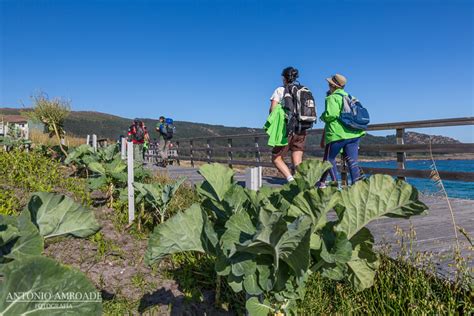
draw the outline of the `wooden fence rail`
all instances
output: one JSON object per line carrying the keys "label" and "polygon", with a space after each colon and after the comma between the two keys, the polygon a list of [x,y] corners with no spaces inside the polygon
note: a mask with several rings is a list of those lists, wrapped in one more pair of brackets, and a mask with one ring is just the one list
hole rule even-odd
{"label": "wooden fence rail", "polygon": [[[441,127],[474,125],[474,117],[464,117],[462,118],[456,118],[377,124],[370,125],[367,131],[395,130],[396,144],[390,144],[360,145],[360,152],[369,154],[386,153],[396,153],[397,168],[382,168],[362,167],[363,173],[384,173],[404,179],[405,177],[426,178],[431,177],[431,170],[424,170],[406,169],[406,153],[441,153],[445,154],[460,153],[474,154],[474,143],[436,144],[405,144],[405,129],[418,128]],[[224,163],[232,167],[236,165],[274,167],[270,161],[263,161],[262,154],[271,154],[272,147],[260,147],[259,140],[268,137],[265,133],[246,134],[180,139],[176,141],[178,152],[179,160],[188,160],[194,168],[195,161]],[[474,182],[474,172],[439,171],[441,178],[447,180]],[[323,150],[316,146],[306,146],[306,153],[322,156]],[[235,159],[235,153],[244,153],[254,155],[254,160]],[[347,177],[347,168],[342,160],[341,167],[341,177],[344,181]],[[239,139],[241,144],[243,139],[249,139],[248,146],[233,146]],[[308,135],[322,134],[322,129],[309,130]],[[205,147],[196,147],[199,142],[204,143]],[[198,152],[204,153],[206,157],[199,157]],[[216,142],[223,143],[217,147]],[[184,151],[189,152],[185,156]]]}

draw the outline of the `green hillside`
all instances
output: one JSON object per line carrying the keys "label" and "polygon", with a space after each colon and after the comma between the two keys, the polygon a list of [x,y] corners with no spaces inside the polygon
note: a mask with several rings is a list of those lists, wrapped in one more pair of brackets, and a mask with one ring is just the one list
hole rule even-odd
{"label": "green hillside", "polygon": [[[113,115],[90,111],[72,111],[66,120],[64,126],[67,133],[73,135],[80,137],[86,137],[87,134],[97,134],[99,138],[117,139],[121,135],[126,135],[128,128],[133,120]],[[220,125],[213,125],[181,121],[175,121],[176,131],[175,138],[186,138],[202,136],[213,136],[226,135],[261,132],[261,130],[257,129],[241,127],[227,127]],[[155,128],[157,120],[152,119],[142,118],[149,130],[152,138],[158,137]],[[9,115],[18,115],[22,111],[28,111],[28,109],[0,108],[0,114]]]}

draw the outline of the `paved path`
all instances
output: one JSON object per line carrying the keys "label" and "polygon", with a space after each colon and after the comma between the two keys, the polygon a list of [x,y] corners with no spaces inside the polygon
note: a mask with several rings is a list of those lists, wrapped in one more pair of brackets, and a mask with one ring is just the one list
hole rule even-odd
{"label": "paved path", "polygon": [[[453,248],[455,241],[454,230],[450,213],[447,202],[443,197],[437,196],[429,196],[423,195],[420,199],[430,207],[429,214],[424,216],[416,216],[409,220],[387,218],[378,220],[371,223],[369,227],[374,235],[378,246],[389,245],[392,249],[392,255],[395,256],[401,250],[399,242],[402,238],[396,235],[397,226],[406,233],[410,233],[411,226],[416,233],[416,240],[412,245],[413,249],[420,252],[432,252],[435,256],[435,261],[438,269],[443,275],[452,276],[452,268],[451,268]],[[456,224],[464,228],[470,237],[474,237],[474,200],[450,199],[451,204],[456,222]],[[172,166],[165,169],[161,168],[153,167],[154,170],[166,174],[172,178],[178,178],[184,176],[193,184],[204,180],[198,173],[196,168],[187,168]],[[462,246],[463,254],[467,259],[470,267],[474,269],[474,250],[470,249],[466,238],[458,232],[458,236]],[[276,186],[285,183],[283,179],[271,177],[263,177],[264,185]],[[243,173],[238,173],[235,177],[236,181],[244,183],[245,179]]]}

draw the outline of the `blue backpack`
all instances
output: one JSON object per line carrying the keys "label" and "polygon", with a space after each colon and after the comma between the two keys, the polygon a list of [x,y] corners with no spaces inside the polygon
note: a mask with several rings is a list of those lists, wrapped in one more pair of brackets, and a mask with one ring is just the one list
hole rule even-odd
{"label": "blue backpack", "polygon": [[343,97],[343,104],[340,115],[339,120],[343,125],[349,128],[357,130],[366,130],[370,121],[370,117],[367,109],[363,107],[361,103],[355,98],[350,95],[346,96],[342,94],[336,93]]}
{"label": "blue backpack", "polygon": [[165,121],[166,132],[168,140],[170,140],[172,138],[175,131],[174,123],[173,119],[169,118],[166,118]]}

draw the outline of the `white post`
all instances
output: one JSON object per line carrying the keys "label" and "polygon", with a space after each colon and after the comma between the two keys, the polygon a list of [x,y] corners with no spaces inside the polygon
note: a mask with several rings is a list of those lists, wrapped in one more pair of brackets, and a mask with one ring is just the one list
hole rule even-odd
{"label": "white post", "polygon": [[252,167],[254,168],[249,168],[246,170],[245,185],[248,189],[256,191],[262,186],[262,168],[260,167]]}
{"label": "white post", "polygon": [[127,158],[127,142],[126,138],[122,137],[121,140],[121,156],[122,160],[128,159]]}
{"label": "white post", "polygon": [[128,141],[127,146],[128,158],[127,162],[128,168],[127,166],[128,172],[128,198],[129,220],[129,224],[131,224],[134,220],[135,216],[135,212],[134,207],[135,207],[134,200],[134,189],[133,185],[134,179],[134,160],[133,143]]}
{"label": "white post", "polygon": [[90,145],[90,136],[88,133],[86,140],[86,144],[89,145]]}
{"label": "white post", "polygon": [[98,135],[94,134],[92,136],[92,146],[95,152],[96,150],[97,152],[97,136]]}

